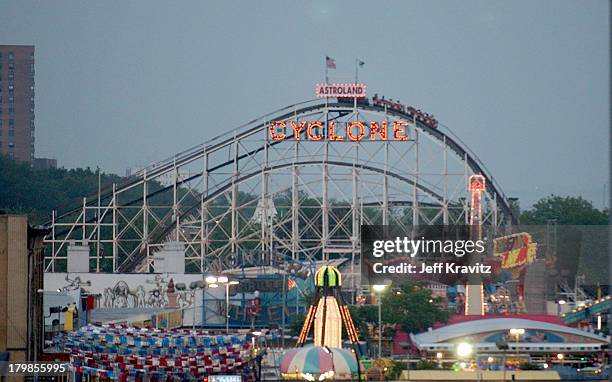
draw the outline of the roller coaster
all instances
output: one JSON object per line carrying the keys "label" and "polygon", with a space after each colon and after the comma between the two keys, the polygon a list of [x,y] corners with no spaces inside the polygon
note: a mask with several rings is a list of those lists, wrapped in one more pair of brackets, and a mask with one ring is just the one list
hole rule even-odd
{"label": "roller coaster", "polygon": [[[446,126],[416,108],[396,107],[386,102],[352,102],[330,98],[295,103],[226,131],[210,140],[159,162],[146,166],[122,181],[83,198],[80,205],[65,211],[54,212],[49,222],[45,266],[47,272],[66,271],[67,247],[76,242],[90,247],[90,272],[155,272],[155,255],[167,241],[184,242],[186,254],[186,271],[195,273],[218,272],[241,265],[271,264],[274,256],[309,262],[342,258],[351,260],[347,284],[355,285],[359,264],[359,233],[361,224],[391,224],[407,227],[422,224],[468,224],[470,206],[466,185],[471,174],[482,174],[487,180],[482,202],[484,224],[499,229],[517,222],[509,201],[492,175],[474,153]],[[268,134],[270,122],[278,120],[336,122],[401,120],[406,122],[409,139],[404,141],[344,142],[293,140],[274,141]]]}

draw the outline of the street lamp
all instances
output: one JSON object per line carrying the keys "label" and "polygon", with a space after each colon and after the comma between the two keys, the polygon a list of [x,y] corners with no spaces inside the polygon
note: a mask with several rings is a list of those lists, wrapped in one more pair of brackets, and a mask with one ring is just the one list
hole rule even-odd
{"label": "street lamp", "polygon": [[210,285],[211,284],[213,284],[217,283],[217,277],[213,276],[207,276],[205,279],[206,283]]}
{"label": "street lamp", "polygon": [[464,342],[460,343],[459,343],[456,349],[457,356],[465,359],[470,357],[474,349],[472,344]]}
{"label": "street lamp", "polygon": [[229,282],[229,278],[226,276],[221,276],[217,277],[217,282],[221,284],[224,284]]}
{"label": "street lamp", "polygon": [[567,304],[566,300],[561,299],[557,301],[557,315],[560,315],[562,310],[562,306],[566,304]]}
{"label": "street lamp", "polygon": [[378,308],[378,358],[381,358],[382,340],[382,306],[381,308],[382,294],[388,285],[381,284],[377,284],[372,286],[372,290],[377,294],[378,300],[377,298]]}
{"label": "street lamp", "polygon": [[557,356],[557,358],[560,362],[561,366],[563,366],[564,354],[562,353],[558,353]]}
{"label": "street lamp", "polygon": [[441,368],[442,366],[443,353],[441,352],[437,352],[436,355],[437,362],[438,364],[438,368]]}
{"label": "street lamp", "polygon": [[204,279],[210,288],[216,288],[221,285],[225,285],[225,304],[226,302],[225,316],[226,332],[229,333],[229,289],[230,285],[236,285],[240,282],[236,280],[231,280],[226,276],[222,275],[220,276],[208,276]]}
{"label": "street lamp", "polygon": [[[204,283],[196,281],[192,281],[189,286],[189,292],[191,296],[191,300],[193,305],[192,330],[195,331],[196,323],[196,314],[197,304],[195,296],[196,294],[196,290],[204,287]],[[185,283],[179,282],[175,284],[175,289],[179,291],[183,291],[188,292],[187,287]]]}
{"label": "street lamp", "polygon": [[525,334],[525,329],[519,328],[511,328],[510,330],[510,334],[515,336],[515,352],[518,356],[518,352],[519,340],[521,335]]}

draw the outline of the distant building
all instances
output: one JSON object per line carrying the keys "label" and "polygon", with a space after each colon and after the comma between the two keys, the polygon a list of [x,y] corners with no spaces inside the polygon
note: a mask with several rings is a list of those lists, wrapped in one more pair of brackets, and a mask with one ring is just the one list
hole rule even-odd
{"label": "distant building", "polygon": [[0,354],[9,352],[11,361],[15,362],[36,360],[42,348],[42,329],[43,325],[42,306],[42,295],[36,292],[43,287],[43,253],[42,240],[49,231],[28,226],[27,216],[0,214]]}
{"label": "distant building", "polygon": [[[433,357],[440,353],[445,360],[456,359],[456,352],[457,344],[464,342],[473,344],[474,355],[486,359],[488,354],[497,358],[503,351],[498,348],[497,344],[504,341],[508,347],[507,352],[515,354],[526,354],[544,361],[554,359],[559,362],[555,357],[560,352],[566,353],[566,363],[572,363],[587,355],[594,355],[600,352],[605,352],[610,343],[611,337],[598,333],[571,328],[561,321],[557,316],[539,315],[507,315],[485,316],[476,315],[470,316],[461,315],[452,317],[447,324],[433,328],[418,334],[410,334],[411,341],[421,352]],[[519,335],[511,335],[510,328],[523,328],[523,333]]]}
{"label": "distant building", "polygon": [[48,158],[34,158],[34,160],[33,165],[35,169],[42,169],[40,170],[49,169],[53,169],[57,168],[57,161],[56,159]]}
{"label": "distant building", "polygon": [[35,131],[34,111],[35,107],[34,100],[35,95],[34,88],[35,83],[34,78],[35,74],[34,65],[34,46],[8,45],[0,45],[0,154],[5,155],[15,160],[32,163],[34,159]]}

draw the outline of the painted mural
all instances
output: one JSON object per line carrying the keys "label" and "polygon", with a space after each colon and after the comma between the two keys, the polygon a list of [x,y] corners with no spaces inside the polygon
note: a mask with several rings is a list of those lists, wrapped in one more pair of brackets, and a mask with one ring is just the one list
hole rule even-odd
{"label": "painted mural", "polygon": [[[519,342],[534,343],[539,343],[543,342],[552,343],[559,343],[566,342],[565,338],[557,334],[547,331],[529,329],[525,331],[525,334],[520,336]],[[488,342],[495,342],[503,340],[509,342],[514,342],[516,341],[515,337],[511,335],[506,331],[497,333],[488,337],[483,341]]]}
{"label": "painted mural", "polygon": [[175,285],[178,281],[187,284],[193,281],[200,280],[202,275],[182,274],[104,274],[82,273],[77,274],[55,273],[46,273],[44,282],[46,290],[52,290],[69,291],[81,288],[85,291],[97,295],[97,307],[102,308],[174,308],[185,309],[194,305],[194,294],[190,291],[177,291]]}

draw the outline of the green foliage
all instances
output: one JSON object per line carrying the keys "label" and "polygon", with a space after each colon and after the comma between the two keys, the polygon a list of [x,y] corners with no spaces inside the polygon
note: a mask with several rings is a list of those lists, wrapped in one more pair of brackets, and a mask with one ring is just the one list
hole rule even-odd
{"label": "green foliage", "polygon": [[368,324],[372,324],[377,321],[377,307],[372,305],[357,305],[350,307],[350,313],[359,334],[360,340],[367,340],[371,337],[368,329]]}
{"label": "green foliage", "polygon": [[553,195],[543,198],[533,205],[531,209],[524,211],[521,216],[521,223],[528,225],[542,225],[546,224],[550,221],[554,221],[560,225],[603,225],[608,224],[608,210],[601,211],[593,207],[592,203],[580,197],[564,197]]}
{"label": "green foliage", "polygon": [[[447,322],[450,313],[438,307],[437,299],[431,297],[431,291],[413,283],[405,283],[394,289],[396,291],[400,290],[402,294],[386,293],[382,298],[382,320],[388,331],[397,324],[401,325],[403,330],[410,332],[422,331],[436,322]],[[374,326],[378,324],[378,305],[356,305],[350,307],[351,316],[358,330],[361,340],[368,340],[370,336],[368,326]],[[289,332],[293,335],[298,335],[304,323],[305,315],[299,315],[294,318],[288,327]],[[305,299],[310,299],[310,295],[306,295]]]}
{"label": "green foliage", "polygon": [[304,324],[305,318],[305,314],[299,314],[294,317],[287,327],[288,334],[292,336],[299,336],[299,335]]}
{"label": "green foliage", "polygon": [[[98,174],[89,168],[81,169],[51,169],[39,170],[32,168],[29,164],[17,162],[0,155],[0,209],[10,213],[27,214],[32,224],[40,224],[50,220],[52,209],[62,210],[79,205],[84,195],[90,195],[96,193],[98,188]],[[118,175],[102,174],[101,178],[103,187],[121,179]]]}
{"label": "green foliage", "polygon": [[527,363],[522,363],[519,365],[519,369],[522,370],[541,370],[542,368],[541,366],[537,364]]}
{"label": "green foliage", "polygon": [[403,331],[410,332],[421,332],[432,326],[436,322],[446,322],[450,316],[449,312],[440,308],[438,302],[438,298],[433,298],[430,290],[411,282],[406,282],[395,287],[393,292],[390,290],[386,290],[382,297],[382,319],[384,323],[401,325]]}
{"label": "green foliage", "polygon": [[406,365],[400,361],[391,361],[391,365],[387,366],[387,370],[385,374],[385,378],[388,380],[394,380],[398,379],[401,375],[401,372],[406,369]]}
{"label": "green foliage", "polygon": [[415,369],[418,370],[429,370],[438,369],[438,364],[432,361],[422,360],[415,365]]}
{"label": "green foliage", "polygon": [[598,210],[589,202],[580,197],[563,197],[552,195],[539,201],[521,215],[521,224],[535,226],[544,226],[550,223],[554,223],[554,229],[552,226],[540,232],[535,228],[524,227],[528,230],[533,230],[535,241],[544,244],[553,239],[548,250],[544,247],[542,252],[554,256],[556,269],[569,272],[587,275],[589,283],[607,283],[607,268],[600,266],[608,261],[608,226],[609,210]]}

